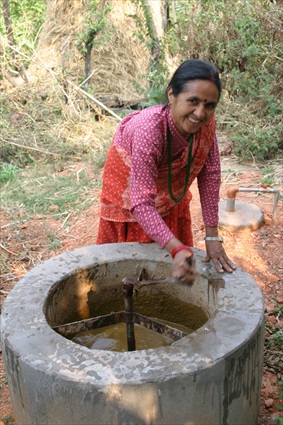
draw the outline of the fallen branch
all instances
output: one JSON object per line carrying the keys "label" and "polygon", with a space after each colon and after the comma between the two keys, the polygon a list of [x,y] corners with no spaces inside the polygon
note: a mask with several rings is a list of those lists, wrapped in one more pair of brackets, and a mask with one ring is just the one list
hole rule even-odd
{"label": "fallen branch", "polygon": [[7,252],[13,255],[17,256],[18,254],[11,251],[7,249],[0,243],[0,248],[1,248]]}
{"label": "fallen branch", "polygon": [[[23,149],[39,152],[44,154],[57,156],[61,156],[61,155],[55,152],[46,151],[46,150],[28,146],[23,145],[14,141],[17,139],[6,138],[2,138],[4,137],[0,136],[0,140],[11,145],[13,145]],[[81,158],[73,156],[66,156],[66,158],[75,159],[80,160]]]}
{"label": "fallen branch", "polygon": [[33,147],[27,146],[22,145],[16,142],[15,139],[8,138],[4,138],[1,136],[0,135],[0,140],[4,142],[18,147],[24,149],[28,150],[35,151],[42,153],[51,155],[55,155],[59,156],[59,154],[52,152],[48,151]]}
{"label": "fallen branch", "polygon": [[79,91],[87,97],[93,101],[110,114],[120,121],[123,119],[120,117],[105,105],[93,96],[91,95],[80,87],[68,80],[66,80],[66,82]]}

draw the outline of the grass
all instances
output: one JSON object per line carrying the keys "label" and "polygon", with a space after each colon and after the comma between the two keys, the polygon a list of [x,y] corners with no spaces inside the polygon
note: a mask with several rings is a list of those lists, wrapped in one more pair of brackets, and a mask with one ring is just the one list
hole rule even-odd
{"label": "grass", "polygon": [[0,395],[3,389],[3,384],[6,384],[7,382],[7,380],[6,375],[3,375],[0,382]]}
{"label": "grass", "polygon": [[17,215],[17,211],[32,216],[38,214],[54,214],[59,217],[63,215],[71,209],[79,212],[90,205],[93,201],[92,191],[100,187],[101,182],[95,179],[93,175],[86,168],[82,168],[77,171],[67,171],[66,174],[52,171],[55,167],[43,164],[40,168],[37,166],[29,167],[22,171],[17,173],[17,177],[9,180],[1,186],[0,202],[3,209],[10,214]]}
{"label": "grass", "polygon": [[[283,366],[283,357],[282,353],[283,339],[283,330],[280,324],[283,318],[283,306],[276,302],[275,308],[266,315],[266,324],[265,326],[266,330],[266,334],[264,350],[264,362],[267,367],[272,369],[276,371],[277,373],[281,373]],[[274,324],[271,324],[268,320],[268,316],[272,316],[276,319]],[[281,397],[283,389],[281,383]]]}
{"label": "grass", "polygon": [[17,168],[11,163],[3,163],[0,170],[0,184],[7,181],[12,180],[16,177]]}
{"label": "grass", "polygon": [[1,421],[2,421],[4,425],[13,425],[15,423],[12,415],[5,415],[1,417]]}
{"label": "grass", "polygon": [[[97,178],[104,163],[107,150],[118,122],[112,117],[106,117],[102,115],[97,122],[94,118],[94,113],[87,109],[81,110],[79,104],[73,103],[73,110],[67,107],[56,93],[50,94],[52,102],[43,101],[36,91],[27,97],[25,90],[13,89],[8,93],[4,93],[0,100],[0,204],[3,211],[15,218],[25,215],[32,217],[36,215],[52,215],[58,218],[64,217],[71,210],[79,213],[93,203],[93,191],[100,187],[101,181]],[[51,246],[56,246],[55,242],[51,240]]]}
{"label": "grass", "polygon": [[55,251],[59,249],[61,245],[61,242],[59,238],[57,237],[56,232],[50,232],[50,230],[47,234],[47,236],[49,243],[49,249]]}
{"label": "grass", "polygon": [[[6,425],[11,425],[15,423],[12,415],[4,415],[0,417],[1,424],[2,423]],[[7,378],[6,374],[2,374],[4,375],[1,375],[0,386],[0,397],[3,390],[3,385],[7,385]]]}
{"label": "grass", "polygon": [[265,167],[261,172],[262,172],[262,177],[263,175],[261,182],[262,184],[267,185],[273,186],[275,181],[275,172],[273,167],[269,165],[270,166]]}
{"label": "grass", "polygon": [[[93,203],[93,191],[100,187],[101,181],[97,178],[104,163],[107,151],[118,121],[111,117],[107,117],[101,114],[98,120],[94,118],[93,108],[81,108],[80,99],[73,99],[71,108],[65,104],[56,91],[49,93],[48,100],[44,100],[37,92],[36,88],[28,93],[22,88],[11,88],[0,97],[0,203],[2,211],[17,219],[24,215],[31,217],[38,215],[52,215],[57,218],[65,217],[71,210],[79,213]],[[51,235],[50,243],[53,248],[57,243]]]}
{"label": "grass", "polygon": [[278,383],[280,387],[279,394],[279,399],[282,400],[282,402],[275,405],[280,408],[282,415],[279,419],[278,417],[278,421],[277,421],[279,425],[281,425],[283,424],[283,381],[279,381]]}

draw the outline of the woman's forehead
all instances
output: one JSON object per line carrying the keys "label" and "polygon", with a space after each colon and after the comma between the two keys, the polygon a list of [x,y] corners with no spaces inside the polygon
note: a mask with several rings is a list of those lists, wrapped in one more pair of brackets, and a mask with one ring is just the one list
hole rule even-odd
{"label": "woman's forehead", "polygon": [[186,95],[194,95],[198,97],[205,98],[209,100],[215,100],[217,101],[219,97],[219,91],[217,87],[213,81],[209,80],[201,80],[195,79],[197,80],[191,80],[187,82],[184,86],[181,94]]}

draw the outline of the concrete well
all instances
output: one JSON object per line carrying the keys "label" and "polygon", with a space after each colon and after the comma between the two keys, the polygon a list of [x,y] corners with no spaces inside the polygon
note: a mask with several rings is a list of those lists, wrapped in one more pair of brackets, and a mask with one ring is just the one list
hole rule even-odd
{"label": "concrete well", "polygon": [[170,295],[183,302],[191,303],[202,308],[208,316],[207,322],[192,333],[169,346],[130,352],[116,352],[101,350],[90,350],[67,339],[55,332],[52,327],[63,323],[88,317],[93,313],[94,305],[119,290],[123,277],[137,277],[141,268],[145,269],[150,279],[170,277],[171,259],[169,255],[154,244],[140,244],[134,243],[91,246],[59,255],[43,263],[25,275],[15,286],[5,301],[2,317],[2,340],[4,360],[15,417],[17,424],[82,425],[192,425],[230,425],[257,424],[262,371],[264,328],[263,298],[260,289],[251,276],[239,268],[231,274],[219,275],[210,264],[203,263],[204,251],[194,249],[199,276],[193,286],[169,283],[149,287],[145,290]]}

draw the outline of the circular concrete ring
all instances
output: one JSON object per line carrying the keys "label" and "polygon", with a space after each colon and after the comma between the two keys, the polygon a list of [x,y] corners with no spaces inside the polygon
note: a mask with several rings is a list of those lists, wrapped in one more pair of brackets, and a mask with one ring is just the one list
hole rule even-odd
{"label": "circular concrete ring", "polygon": [[264,215],[261,209],[257,205],[236,199],[235,204],[235,211],[226,211],[227,201],[221,201],[219,204],[219,228],[227,228],[231,231],[237,231],[245,229],[255,230],[261,226],[264,222]]}
{"label": "circular concrete ring", "polygon": [[2,334],[3,356],[16,422],[20,424],[79,425],[131,425],[246,424],[257,424],[262,371],[264,331],[263,297],[258,286],[251,276],[239,268],[231,274],[218,274],[210,263],[203,263],[204,251],[194,249],[199,276],[192,287],[179,284],[166,284],[158,290],[171,292],[178,298],[198,305],[205,309],[209,319],[201,328],[171,345],[154,349],[120,353],[100,350],[90,350],[74,343],[55,332],[52,327],[65,317],[73,304],[83,307],[88,291],[102,287],[103,292],[110,285],[118,285],[123,277],[134,277],[141,266],[147,268],[151,278],[158,278],[170,275],[171,261],[170,255],[153,244],[141,244],[133,243],[90,246],[59,255],[43,263],[26,274],[15,286],[5,301],[2,317]]}

